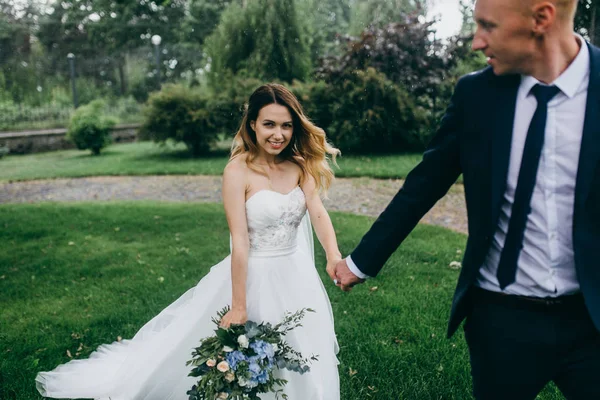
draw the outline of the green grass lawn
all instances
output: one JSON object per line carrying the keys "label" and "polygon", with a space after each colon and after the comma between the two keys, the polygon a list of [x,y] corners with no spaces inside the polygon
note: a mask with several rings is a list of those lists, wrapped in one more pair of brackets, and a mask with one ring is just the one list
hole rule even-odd
{"label": "green grass lawn", "polygon": [[[229,252],[229,237],[221,204],[124,203],[0,205],[0,400],[39,399],[33,382],[38,371],[51,369],[69,360],[67,350],[75,358],[84,358],[100,344],[113,342],[118,336],[129,338],[147,321],[191,287]],[[379,276],[349,293],[343,293],[331,284],[323,270],[324,253],[317,249],[318,268],[331,298],[341,350],[339,357],[343,400],[448,399],[469,399],[471,386],[467,351],[461,331],[448,341],[445,336],[451,298],[459,272],[448,267],[450,262],[459,259],[466,237],[438,227],[419,226],[390,260]],[[332,213],[342,253],[349,253],[372,222],[372,218]],[[554,400],[563,398],[550,386],[539,399]]]}
{"label": "green grass lawn", "polygon": [[[221,175],[228,159],[228,151],[222,147],[209,157],[199,158],[191,158],[182,145],[162,148],[151,142],[140,142],[136,143],[112,145],[105,149],[101,156],[91,156],[89,151],[69,150],[23,155],[13,155],[0,159],[0,180],[5,181],[107,175],[154,175],[177,174],[206,175]],[[354,177],[365,176],[379,178],[404,178],[407,174],[421,159],[421,154],[410,154],[406,155],[376,156],[373,157],[344,156],[339,159],[339,169],[335,169],[336,175],[342,177]]]}

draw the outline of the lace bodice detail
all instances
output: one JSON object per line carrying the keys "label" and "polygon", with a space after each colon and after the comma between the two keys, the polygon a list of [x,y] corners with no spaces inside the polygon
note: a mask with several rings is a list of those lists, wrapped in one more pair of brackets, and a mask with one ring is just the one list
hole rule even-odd
{"label": "lace bodice detail", "polygon": [[261,190],[246,201],[246,209],[250,246],[250,250],[273,250],[289,248],[296,245],[298,228],[307,210],[304,193],[299,186],[286,194],[268,190]]}

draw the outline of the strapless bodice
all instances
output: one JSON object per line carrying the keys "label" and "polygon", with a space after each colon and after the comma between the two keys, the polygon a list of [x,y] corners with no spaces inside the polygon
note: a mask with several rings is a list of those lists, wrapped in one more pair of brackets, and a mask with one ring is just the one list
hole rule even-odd
{"label": "strapless bodice", "polygon": [[270,190],[261,190],[257,192],[246,201],[246,212],[251,252],[266,252],[290,249],[296,247],[298,228],[307,210],[304,193],[299,186],[286,194]]}

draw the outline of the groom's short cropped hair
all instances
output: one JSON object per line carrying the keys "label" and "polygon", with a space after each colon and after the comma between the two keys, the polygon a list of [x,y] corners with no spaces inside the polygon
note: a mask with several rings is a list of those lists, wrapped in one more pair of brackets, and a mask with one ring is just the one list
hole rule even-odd
{"label": "groom's short cropped hair", "polygon": [[[539,3],[543,3],[548,2],[554,4],[557,10],[557,17],[566,21],[574,20],[578,2],[578,0],[516,0],[520,5],[524,7],[524,11],[535,5]],[[507,1],[505,0],[499,0],[502,1]]]}
{"label": "groom's short cropped hair", "polygon": [[578,2],[578,0],[555,0],[556,5],[559,13],[559,17],[561,17],[570,20],[574,20]]}
{"label": "groom's short cropped hair", "polygon": [[528,0],[524,1],[524,5],[525,4],[529,3],[530,5],[538,3],[549,2],[554,4],[557,10],[557,17],[561,19],[568,20],[574,20],[578,2],[578,0]]}

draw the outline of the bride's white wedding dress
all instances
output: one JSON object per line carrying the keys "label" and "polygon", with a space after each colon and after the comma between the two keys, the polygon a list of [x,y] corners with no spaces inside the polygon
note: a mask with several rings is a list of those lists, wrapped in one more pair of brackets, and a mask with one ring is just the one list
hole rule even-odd
{"label": "bride's white wedding dress", "polygon": [[[304,195],[299,186],[287,194],[266,190],[259,191],[246,202],[250,244],[247,280],[247,301],[248,319],[256,321],[280,322],[286,311],[293,312],[306,307],[314,309],[316,313],[307,313],[303,321],[303,326],[295,329],[286,336],[286,340],[305,357],[318,354],[318,361],[312,363],[310,372],[303,375],[285,370],[276,373],[289,381],[284,390],[291,400],[338,400],[340,396],[336,354],[338,350],[329,300],[314,265],[311,230]],[[201,339],[212,335],[216,327],[210,319],[231,301],[231,262],[229,256],[218,264],[193,288],[189,290],[141,328],[132,339],[101,346],[86,359],[70,361],[49,372],[40,372],[36,378],[37,389],[44,396],[54,398],[88,398],[108,400],[187,400],[187,392],[197,379],[187,376],[191,368],[185,365],[191,357],[192,349],[198,346]],[[261,399],[274,399],[274,394],[260,394]]]}

